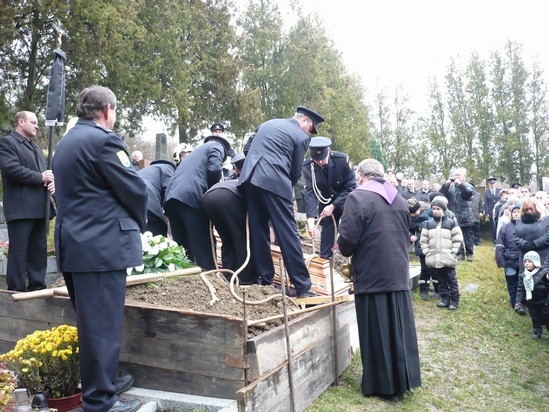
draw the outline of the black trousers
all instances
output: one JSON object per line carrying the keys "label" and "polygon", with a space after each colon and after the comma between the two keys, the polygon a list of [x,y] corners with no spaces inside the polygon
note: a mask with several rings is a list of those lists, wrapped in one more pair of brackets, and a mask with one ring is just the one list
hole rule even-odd
{"label": "black trousers", "polygon": [[334,225],[334,220],[329,216],[321,220],[320,226],[322,230],[321,234],[320,251],[320,257],[325,259],[329,259],[333,254],[332,248],[335,246],[334,237],[337,232],[337,230],[342,213],[342,212],[339,208],[335,208],[333,212],[333,216],[335,220],[335,228]]}
{"label": "black trousers", "polygon": [[179,245],[183,246],[190,260],[194,261],[197,265],[206,270],[211,270],[215,269],[215,263],[212,251],[209,224],[210,221],[208,215],[202,210],[191,207],[177,200],[171,199],[164,206],[166,214],[169,218],[171,231],[174,239]]}
{"label": "black trousers", "polygon": [[276,235],[277,242],[280,247],[286,270],[298,294],[307,293],[311,288],[311,282],[308,270],[305,264],[293,208],[293,203],[291,199],[286,199],[274,193],[262,189],[251,184],[247,184],[244,190],[248,210],[253,254],[255,259],[256,270],[264,285],[273,283],[274,268],[270,246],[269,219]]}
{"label": "black trousers", "polygon": [[[206,193],[203,199],[204,210],[209,217],[216,229],[222,241],[221,251],[222,255],[223,268],[235,271],[239,269],[245,262],[247,257],[247,251],[246,220],[247,210],[244,198],[227,189],[221,187],[210,191]],[[248,284],[257,283],[257,275],[255,272],[252,256],[246,266],[239,274],[239,280],[241,284]]]}
{"label": "black trousers", "polygon": [[481,231],[480,222],[474,222],[473,228],[474,240],[474,244],[476,245],[480,245],[481,239]]}
{"label": "black trousers", "polygon": [[87,412],[107,412],[118,399],[115,393],[114,381],[118,371],[123,328],[126,281],[126,270],[103,272],[62,272],[67,286],[71,301],[76,313],[79,344],[79,355],[82,387],[83,409]]}
{"label": "black trousers", "polygon": [[451,302],[455,302],[458,303],[460,299],[459,285],[458,284],[455,268],[443,267],[445,268],[431,268],[431,272],[438,279],[439,291],[441,299],[449,298]]}
{"label": "black trousers", "polygon": [[159,217],[147,210],[147,224],[144,231],[150,231],[154,236],[158,235],[167,236],[168,231],[168,227],[165,221]]}
{"label": "black trousers", "polygon": [[527,306],[530,314],[533,328],[533,332],[537,334],[542,334],[542,329],[544,325],[549,329],[549,317],[544,311],[544,304],[538,304],[530,303],[526,301]]}
{"label": "black trousers", "polygon": [[[467,256],[473,256],[474,242],[474,235],[473,226],[468,226],[466,227],[460,227],[462,231],[464,241],[465,245],[465,251]],[[464,255],[463,244],[461,244],[457,254],[460,255]]]}
{"label": "black trousers", "polygon": [[[6,277],[8,289],[21,292],[38,290],[46,288],[45,279],[47,264],[47,239],[45,218],[39,219],[24,219],[14,220],[7,223],[9,241],[9,245]],[[28,287],[26,284],[28,276]]]}
{"label": "black trousers", "polygon": [[429,292],[429,285],[432,281],[433,285],[434,291],[438,293],[439,291],[438,281],[432,272],[431,268],[429,268],[426,264],[424,255],[421,255],[420,258],[421,271],[418,283],[419,284],[420,292]]}

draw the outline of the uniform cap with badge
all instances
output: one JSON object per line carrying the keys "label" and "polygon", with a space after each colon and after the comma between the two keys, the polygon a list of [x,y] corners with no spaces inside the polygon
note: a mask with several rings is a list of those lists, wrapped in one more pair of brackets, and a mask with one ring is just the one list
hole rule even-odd
{"label": "uniform cap with badge", "polygon": [[208,143],[210,141],[215,140],[219,142],[223,145],[225,153],[226,156],[230,154],[231,148],[229,141],[221,136],[217,135],[210,135],[204,139],[204,143]]}
{"label": "uniform cap with badge", "polygon": [[325,118],[319,114],[312,110],[304,106],[299,106],[297,107],[296,112],[304,115],[311,119],[313,126],[311,133],[317,134],[318,133],[316,128],[318,124],[324,122]]}
{"label": "uniform cap with badge", "polygon": [[309,146],[310,150],[310,154],[312,159],[318,161],[324,160],[328,155],[329,149],[332,143],[330,139],[326,137],[316,137],[311,140]]}
{"label": "uniform cap with badge", "polygon": [[231,164],[232,164],[240,169],[242,169],[243,164],[245,159],[245,155],[243,153],[239,153],[232,157],[231,160]]}
{"label": "uniform cap with badge", "polygon": [[213,132],[219,130],[222,132],[224,132],[225,128],[224,128],[223,124],[216,122],[217,123],[213,123],[210,127],[210,131]]}

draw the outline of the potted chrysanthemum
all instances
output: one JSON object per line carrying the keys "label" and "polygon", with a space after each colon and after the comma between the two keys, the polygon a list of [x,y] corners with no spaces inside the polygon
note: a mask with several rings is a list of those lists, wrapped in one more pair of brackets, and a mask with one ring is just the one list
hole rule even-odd
{"label": "potted chrysanthemum", "polygon": [[79,392],[80,378],[78,352],[78,336],[76,327],[61,325],[48,330],[39,330],[18,341],[14,349],[0,356],[0,361],[5,362],[9,369],[15,374],[17,381],[17,387],[26,389],[30,396],[42,391],[48,399],[63,398],[77,396],[77,401],[80,401]]}

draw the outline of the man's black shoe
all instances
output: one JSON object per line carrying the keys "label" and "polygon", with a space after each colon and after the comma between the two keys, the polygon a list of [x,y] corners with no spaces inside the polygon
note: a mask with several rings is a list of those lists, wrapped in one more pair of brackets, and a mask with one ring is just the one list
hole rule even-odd
{"label": "man's black shoe", "polygon": [[120,395],[120,394],[129,390],[132,386],[134,382],[134,376],[131,374],[126,374],[126,375],[119,377],[116,378],[114,382],[116,395]]}
{"label": "man's black shoe", "polygon": [[138,410],[140,408],[141,404],[140,400],[135,400],[125,402],[118,400],[109,410],[109,412],[134,412]]}
{"label": "man's black shoe", "polygon": [[311,297],[315,297],[318,296],[316,292],[312,289],[302,294],[298,294],[297,297],[299,299],[307,298]]}

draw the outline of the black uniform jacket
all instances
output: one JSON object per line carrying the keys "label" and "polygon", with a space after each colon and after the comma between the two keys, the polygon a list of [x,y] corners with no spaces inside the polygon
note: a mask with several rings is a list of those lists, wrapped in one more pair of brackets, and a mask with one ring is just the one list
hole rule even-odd
{"label": "black uniform jacket", "polygon": [[224,147],[218,140],[212,140],[201,145],[188,155],[177,167],[168,185],[165,197],[165,201],[175,199],[187,205],[198,209],[202,209],[202,202],[203,196],[210,187],[219,182],[223,168],[224,154]]}
{"label": "black uniform jacket", "polygon": [[174,172],[172,165],[159,163],[148,166],[142,169],[137,172],[139,176],[143,179],[147,187],[148,198],[147,209],[148,211],[161,219],[165,221],[162,208],[164,201],[165,192],[169,182]]}
{"label": "black uniform jacket", "polygon": [[250,183],[260,188],[276,194],[291,201],[293,197],[293,187],[301,176],[304,158],[310,141],[309,135],[301,128],[296,119],[272,119],[260,125],[250,146],[239,180],[239,186],[245,183]]}
{"label": "black uniform jacket", "polygon": [[[304,197],[304,206],[307,217],[318,217],[323,208],[327,205],[331,204],[343,211],[343,209],[347,195],[356,188],[356,181],[355,174],[349,164],[348,157],[346,154],[335,151],[331,151],[328,163],[328,172],[326,177],[321,167],[315,164],[312,159],[308,159],[304,164],[303,169],[303,175],[305,180]],[[323,197],[331,200],[326,204],[319,203],[312,186],[312,180],[311,165],[313,168],[317,186]]]}
{"label": "black uniform jacket", "polygon": [[32,142],[28,140],[13,130],[10,134],[0,139],[0,170],[2,175],[3,191],[3,204],[5,217],[7,222],[18,219],[27,219],[44,218],[47,190],[42,182],[42,172],[47,169],[47,163],[41,149]]}
{"label": "black uniform jacket", "polygon": [[147,193],[145,183],[137,174],[130,161],[123,142],[115,133],[89,120],[80,119],[76,124],[59,142],[53,160],[53,171],[56,177],[56,191],[55,195],[58,211],[55,229],[55,236],[58,266],[60,270],[70,272],[93,271],[114,271],[140,265],[142,261],[140,230],[144,229],[146,222]]}

